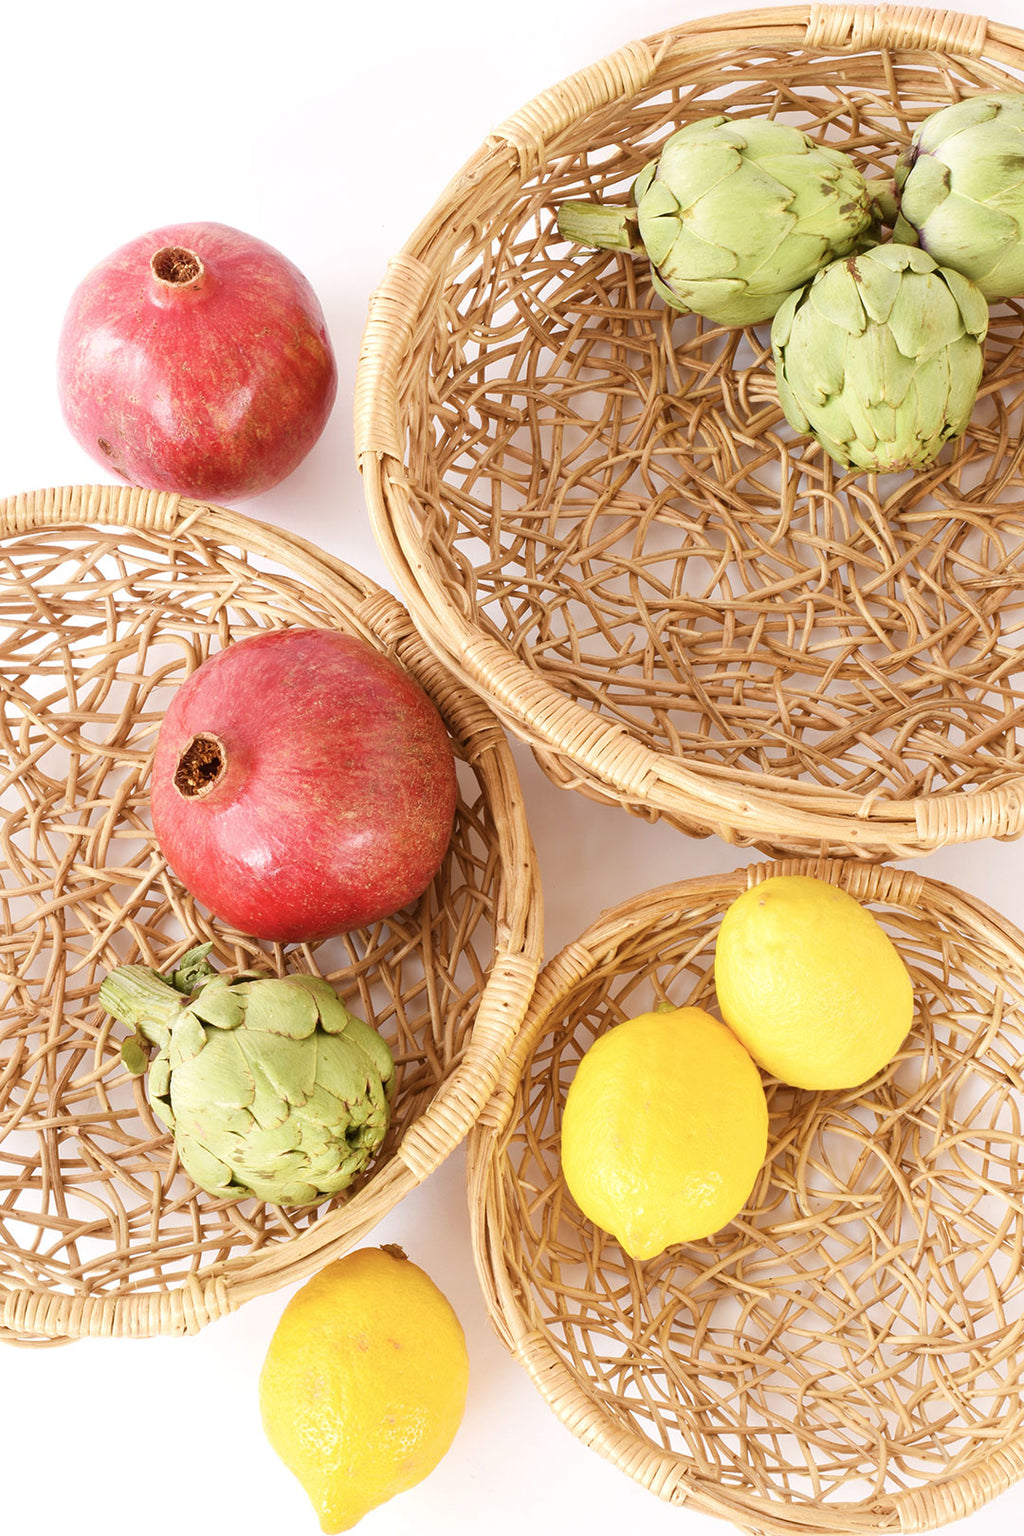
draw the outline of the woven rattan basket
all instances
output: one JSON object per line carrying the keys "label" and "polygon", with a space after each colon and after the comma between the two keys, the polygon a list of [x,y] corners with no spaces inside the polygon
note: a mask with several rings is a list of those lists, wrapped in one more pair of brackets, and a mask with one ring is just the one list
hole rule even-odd
{"label": "woven rattan basket", "polygon": [[[1024,935],[971,897],[912,873],[858,861],[789,860],[667,886],[612,910],[547,964],[494,1096],[469,1136],[469,1172],[474,1246],[489,1311],[500,1336],[560,1418],[573,1432],[663,1499],[720,1516],[759,1536],[924,1530],[966,1514],[1014,1482],[1024,1463]],[[871,907],[897,944],[915,980],[916,1012],[912,1033],[891,1067],[858,1092],[808,1094],[767,1081],[771,1121],[768,1159],[745,1211],[716,1237],[638,1265],[579,1213],[559,1174],[559,1124],[564,1095],[584,1051],[603,1029],[662,1000],[714,1008],[713,961],[716,931],[726,907],[749,883],[780,872],[811,873],[838,883]]]}
{"label": "woven rattan basket", "polygon": [[635,41],[542,94],[492,132],[396,255],[372,301],[359,365],[355,436],[377,539],[414,620],[462,679],[481,692],[557,783],[685,829],[776,852],[898,858],[983,836],[1016,837],[1024,827],[1022,584],[1024,577],[1023,357],[1020,303],[993,306],[983,386],[967,436],[919,474],[841,476],[817,445],[789,430],[777,403],[767,326],[732,332],[671,311],[653,291],[645,262],[567,244],[555,230],[555,207],[571,196],[625,201],[633,176],[680,123],[715,112],[778,116],[849,152],[869,176],[890,175],[897,150],[927,113],[966,92],[1021,85],[1024,33],[949,11],[826,4],[732,13]]}
{"label": "woven rattan basket", "polygon": [[[294,536],[230,512],[154,492],[79,486],[0,501],[3,717],[0,814],[3,1003],[0,1036],[0,1336],[19,1343],[92,1336],[191,1332],[249,1299],[300,1277],[353,1244],[446,1157],[485,1103],[527,1004],[541,959],[540,904],[536,867],[506,736],[480,699],[437,663],[393,595]],[[98,985],[111,966],[130,958],[163,968],[194,940],[212,939],[219,965],[245,965],[260,946],[217,926],[172,879],[150,838],[146,780],[156,733],[172,690],[211,650],[263,628],[292,624],[344,628],[395,656],[431,693],[451,732],[458,760],[459,802],[451,848],[440,873],[422,900],[372,929],[313,947],[261,946],[278,970],[313,969],[329,977],[356,1013],[373,1020],[394,1049],[399,1074],[388,1140],[360,1183],[331,1203],[301,1213],[203,1195],[180,1173],[169,1137],[150,1112],[142,1080],[129,1078],[119,1060],[122,1031],[96,1003]]]}

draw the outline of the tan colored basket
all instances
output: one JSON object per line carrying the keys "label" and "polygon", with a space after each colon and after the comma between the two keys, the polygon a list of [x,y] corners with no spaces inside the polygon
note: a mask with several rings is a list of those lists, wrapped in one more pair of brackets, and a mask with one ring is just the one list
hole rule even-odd
{"label": "tan colored basket", "polygon": [[1021,87],[1024,34],[976,16],[918,8],[817,4],[725,14],[633,42],[542,94],[495,130],[450,184],[393,261],[371,304],[357,379],[356,442],[377,539],[415,622],[462,679],[481,692],[557,783],[684,829],[771,851],[899,858],[979,837],[1017,837],[1024,828],[1022,589],[1024,582],[1024,359],[1020,303],[993,307],[985,378],[968,435],[923,472],[893,477],[841,476],[816,444],[790,431],[778,406],[766,326],[730,332],[670,310],[653,291],[645,262],[567,244],[555,231],[555,206],[571,196],[624,201],[633,176],[679,123],[717,111],[778,115],[849,151],[869,175],[886,175],[917,121],[951,99],[982,88]]}
{"label": "tan colored basket", "polygon": [[[1020,1478],[1024,1462],[1024,935],[973,898],[915,874],[855,861],[790,860],[667,886],[611,910],[543,968],[527,1019],[468,1144],[474,1247],[490,1315],[503,1341],[568,1428],[661,1498],[721,1517],[758,1536],[925,1530],[966,1514]],[[636,1264],[580,1213],[560,1178],[559,1127],[564,1096],[583,1052],[603,1029],[662,1000],[714,1008],[713,960],[716,931],[726,907],[749,883],[781,872],[811,873],[839,884],[871,907],[904,955],[916,987],[913,1032],[891,1067],[858,1092],[811,1094],[767,1082],[771,1120],[768,1160],[744,1213],[714,1238]]]}
{"label": "tan colored basket", "polygon": [[[0,1017],[0,1338],[29,1343],[81,1336],[189,1333],[251,1298],[302,1277],[352,1245],[446,1158],[486,1100],[527,1004],[541,959],[541,909],[537,870],[507,739],[488,709],[432,656],[392,594],[300,539],[232,512],[148,491],[76,486],[0,501],[2,555],[0,890],[3,1008]],[[151,841],[146,780],[156,733],[173,689],[212,650],[260,629],[292,624],[343,628],[395,656],[431,693],[451,731],[458,759],[460,798],[450,853],[422,900],[369,930],[313,947],[262,946],[278,969],[313,969],[329,977],[356,1013],[375,1022],[396,1053],[398,1079],[388,1140],[360,1184],[333,1202],[302,1212],[216,1200],[198,1191],[178,1170],[172,1142],[150,1112],[142,1080],[128,1078],[119,1059],[122,1031],[96,1003],[98,985],[111,966],[130,958],[162,968],[193,941],[212,939],[218,965],[244,965],[262,947],[216,925],[176,884]]]}

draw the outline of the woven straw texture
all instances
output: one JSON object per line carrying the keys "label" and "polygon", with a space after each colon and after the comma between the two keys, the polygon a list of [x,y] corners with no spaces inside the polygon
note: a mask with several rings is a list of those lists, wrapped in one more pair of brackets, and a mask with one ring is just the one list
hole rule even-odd
{"label": "woven straw texture", "polygon": [[953,12],[830,4],[733,13],[634,42],[544,93],[493,131],[396,255],[371,304],[357,379],[356,438],[377,538],[415,622],[463,679],[481,692],[557,783],[694,832],[779,852],[901,858],[977,837],[1015,837],[1023,830],[1021,587],[1024,574],[1023,358],[1020,303],[993,305],[985,377],[968,434],[924,471],[894,476],[841,475],[816,444],[789,429],[777,403],[767,326],[732,332],[670,310],[653,291],[646,262],[565,243],[555,230],[555,207],[570,197],[625,202],[633,177],[677,126],[715,112],[777,116],[848,152],[869,176],[886,176],[917,122],[946,102],[978,90],[1021,86],[1024,33]]}
{"label": "woven straw texture", "polygon": [[[969,1513],[1024,1472],[1024,935],[977,902],[946,885],[875,863],[793,859],[664,887],[610,911],[547,964],[498,1087],[468,1140],[475,1251],[490,1314],[504,1342],[569,1429],[663,1499],[723,1517],[760,1536],[929,1529]],[[747,885],[773,873],[797,872],[833,880],[871,907],[905,958],[916,988],[916,1024],[893,1064],[862,1090],[806,1094],[766,1080],[770,1113],[769,1155],[745,1212],[715,1237],[636,1264],[579,1212],[559,1176],[559,1125],[564,1096],[583,1053],[601,1031],[663,1000],[714,1008],[713,963],[716,932],[726,907]]]}
{"label": "woven straw texture", "polygon": [[[3,1004],[0,1030],[0,1337],[25,1344],[82,1336],[192,1332],[250,1298],[302,1277],[348,1248],[437,1166],[463,1136],[488,1096],[530,995],[541,959],[540,902],[535,862],[506,738],[486,706],[436,662],[394,596],[310,544],[234,513],[150,492],[104,487],[72,487],[0,501],[3,702],[0,815]],[[371,929],[313,947],[264,946],[221,928],[178,887],[153,844],[148,821],[147,777],[156,734],[174,687],[212,651],[261,629],[286,625],[337,627],[360,635],[399,660],[433,696],[451,732],[458,760],[460,798],[450,852],[433,885],[420,901]],[[131,959],[163,969],[194,942],[210,939],[217,967],[245,966],[261,951],[278,971],[309,969],[329,977],[354,1012],[376,1024],[397,1056],[397,1084],[389,1137],[358,1185],[314,1210],[286,1212],[254,1201],[227,1203],[201,1193],[178,1169],[171,1140],[149,1109],[143,1080],[127,1076],[118,1053],[124,1031],[95,1003],[98,985],[113,965]]]}

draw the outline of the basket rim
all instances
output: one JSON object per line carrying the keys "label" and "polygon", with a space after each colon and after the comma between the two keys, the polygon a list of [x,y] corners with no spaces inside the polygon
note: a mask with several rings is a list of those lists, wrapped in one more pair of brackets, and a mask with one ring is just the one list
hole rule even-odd
{"label": "basket rim", "polygon": [[688,21],[625,45],[539,94],[493,130],[453,177],[391,261],[371,300],[358,360],[355,393],[355,445],[371,526],[391,575],[418,628],[451,668],[486,699],[506,728],[528,745],[555,780],[581,788],[573,769],[590,776],[585,793],[641,813],[675,817],[701,836],[714,831],[727,842],[771,840],[787,848],[898,859],[985,837],[1014,838],[1024,834],[1024,773],[1010,773],[994,786],[971,790],[945,789],[900,800],[759,774],[718,764],[693,767],[684,759],[642,744],[624,727],[565,695],[492,634],[475,626],[432,567],[411,512],[402,425],[398,413],[399,381],[410,347],[438,310],[451,258],[473,219],[494,216],[494,175],[516,188],[544,167],[549,139],[601,106],[650,86],[675,63],[735,47],[787,49],[834,55],[889,49],[956,55],[1024,70],[1024,31],[977,14],[898,5],[834,4],[816,3],[725,13]]}
{"label": "basket rim", "polygon": [[388,1159],[378,1166],[351,1199],[291,1238],[193,1274],[178,1288],[87,1296],[0,1284],[0,1340],[29,1343],[60,1342],[83,1336],[129,1336],[191,1333],[253,1298],[304,1278],[363,1238],[405,1195],[418,1186],[460,1143],[494,1087],[504,1057],[523,1018],[543,956],[543,906],[538,865],[514,762],[505,734],[479,697],[439,663],[399,599],[371,578],[297,534],[229,509],[174,494],[118,485],[68,485],[0,498],[0,539],[51,529],[113,527],[166,536],[188,533],[263,554],[328,593],[354,622],[387,648],[426,686],[444,713],[457,724],[473,768],[494,807],[502,878],[494,919],[494,956],[462,1055]]}
{"label": "basket rim", "polygon": [[520,1079],[531,1054],[546,1032],[552,1016],[587,976],[627,938],[710,897],[725,904],[759,881],[777,875],[808,875],[839,885],[861,900],[912,908],[924,901],[959,930],[979,934],[1024,974],[1024,930],[978,898],[948,882],[892,866],[846,858],[792,857],[760,860],[733,869],[666,883],[607,908],[543,965],[526,1016],[491,1097],[467,1137],[467,1188],[474,1261],[491,1325],[514,1360],[524,1368],[548,1406],[573,1434],[661,1499],[728,1520],[757,1536],[863,1536],[870,1532],[929,1530],[974,1512],[1024,1477],[1024,1427],[992,1449],[982,1474],[976,1466],[879,1499],[868,1509],[846,1509],[842,1504],[791,1505],[723,1487],[709,1477],[693,1472],[683,1454],[655,1446],[637,1431],[614,1423],[595,1405],[540,1326],[527,1293],[510,1279],[495,1214],[501,1213],[500,1159],[514,1123]]}

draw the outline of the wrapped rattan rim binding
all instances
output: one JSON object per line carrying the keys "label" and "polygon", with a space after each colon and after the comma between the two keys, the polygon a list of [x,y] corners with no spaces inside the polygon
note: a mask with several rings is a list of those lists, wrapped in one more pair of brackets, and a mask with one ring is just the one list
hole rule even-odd
{"label": "wrapped rattan rim binding", "polygon": [[[468,1176],[474,1252],[489,1315],[501,1339],[565,1427],[659,1498],[731,1521],[752,1536],[929,1530],[969,1514],[1024,1476],[1024,1307],[1020,1084],[1024,1055],[1024,933],[981,902],[949,885],[885,865],[794,858],[668,885],[613,907],[544,966],[521,1032],[468,1142]],[[769,1085],[773,1129],[768,1162],[745,1213],[718,1239],[635,1265],[579,1215],[557,1170],[559,1106],[580,1055],[598,1030],[663,996],[714,1008],[713,935],[728,904],[750,884],[784,873],[810,874],[839,884],[878,912],[911,966],[919,999],[915,1032],[894,1068],[874,1081],[867,1111],[850,1095],[801,1095]],[[805,1461],[834,1497],[814,1497]],[[829,1163],[829,1146],[840,1170],[853,1169],[851,1193]]]}
{"label": "wrapped rattan rim binding", "polygon": [[[31,1107],[32,1071],[21,1065],[23,1055],[60,1081],[60,1051],[75,1040],[74,1009],[89,1006],[74,982],[75,956],[51,956],[51,1021],[36,1038],[15,993],[3,1018],[8,1044],[0,1061],[0,1188],[5,1225],[0,1250],[0,1338],[29,1344],[89,1335],[138,1336],[192,1332],[250,1299],[301,1278],[351,1246],[433,1171],[463,1137],[488,1095],[527,1003],[541,957],[541,907],[537,869],[515,770],[503,731],[484,704],[449,673],[420,638],[402,605],[376,583],[296,536],[227,510],[129,487],[87,486],[40,491],[0,501],[0,527],[10,572],[19,541],[28,540],[27,570],[42,583],[37,592],[38,630],[17,627],[20,610],[6,603],[4,757],[19,756],[31,769],[57,732],[41,703],[38,720],[26,685],[36,644],[49,656],[55,594],[63,580],[78,581],[63,609],[69,648],[84,624],[92,664],[82,664],[81,711],[67,717],[73,735],[94,708],[109,731],[117,710],[104,671],[135,643],[145,646],[160,627],[159,581],[167,575],[160,564],[182,564],[180,626],[195,659],[205,637],[228,638],[231,613],[271,613],[270,622],[338,622],[393,654],[433,696],[455,738],[471,784],[459,849],[461,893],[437,898],[439,906],[452,900],[452,914],[428,912],[420,920],[427,944],[454,922],[469,945],[486,913],[485,949],[471,956],[472,975],[459,979],[455,958],[438,955],[434,977],[429,948],[422,950],[425,976],[404,981],[403,955],[416,949],[416,935],[391,939],[387,925],[373,934],[408,994],[396,1002],[438,1035],[426,1048],[437,1060],[410,1088],[410,1118],[347,1201],[263,1235],[257,1217],[237,1216],[237,1225],[202,1233],[189,1258],[165,1261],[163,1276],[146,1274],[145,1234],[138,1239],[139,1212],[123,1211],[125,1252],[96,1286],[59,1272],[51,1285],[29,1277],[32,1256],[46,1230],[32,1240],[31,1186],[43,1178],[51,1199],[63,1165],[56,1154],[43,1175],[11,1149]],[[124,615],[129,638],[111,642],[106,611],[131,565],[134,538],[155,555],[144,598],[154,606],[141,642],[130,615]],[[12,954],[19,915],[45,925],[49,911],[28,885],[22,895],[10,863],[25,860],[24,828],[16,809],[5,817],[5,956]],[[81,818],[100,820],[89,845],[115,855],[125,804],[131,816],[138,796],[124,789],[93,805],[88,783],[80,785]],[[52,1214],[46,1243],[74,1245],[88,1275],[88,1219]],[[65,1109],[57,1098],[51,1134],[75,1161],[75,1105],[87,1087]],[[147,1218],[157,1224],[170,1212],[188,1210],[188,1197],[168,1190],[157,1195]],[[132,912],[129,897],[120,916],[145,944],[154,942],[145,913]],[[351,965],[354,987],[372,987],[374,958],[360,953]],[[167,876],[153,852],[151,878],[138,884],[144,900]],[[102,1172],[103,1136],[86,1126],[89,1153]],[[63,848],[61,829],[46,831],[47,804],[36,811],[52,848]],[[94,560],[110,587],[96,583],[89,540],[95,538],[103,558]],[[130,1191],[150,1175],[144,1166],[124,1173]],[[191,632],[185,622],[205,592],[210,617],[202,609]],[[180,895],[158,912],[180,916]],[[28,1210],[18,1210],[19,1184],[28,1189]],[[24,1252],[10,1234],[21,1218]],[[96,1062],[106,1063],[107,1043],[97,1041]],[[59,1007],[65,983],[70,994],[63,1019]],[[148,696],[141,692],[130,707],[144,709]],[[124,754],[139,764],[147,754],[136,750]],[[26,1102],[11,1099],[12,1081]],[[108,1063],[95,1074],[106,1084]],[[114,1132],[113,1156],[122,1155]],[[296,965],[312,952],[298,950]],[[103,876],[117,882],[117,868]]]}
{"label": "wrapped rattan rim binding", "polygon": [[[457,566],[464,553],[444,548],[444,517],[436,510],[428,452],[426,473],[415,479],[409,469],[409,438],[421,446],[446,420],[423,393],[402,394],[428,363],[436,338],[463,325],[470,344],[491,321],[483,300],[473,312],[474,293],[486,290],[489,258],[482,244],[479,268],[467,276],[458,264],[482,228],[500,243],[500,212],[526,184],[577,151],[565,132],[615,104],[669,85],[685,68],[690,81],[704,59],[743,49],[751,55],[807,51],[852,64],[877,51],[890,71],[901,57],[913,67],[941,72],[945,60],[958,61],[982,86],[1002,70],[1024,71],[1024,33],[977,16],[917,7],[818,4],[731,13],[689,23],[629,44],[543,93],[499,126],[455,177],[395,257],[372,301],[361,352],[356,399],[356,443],[375,534],[412,618],[454,669],[488,699],[508,728],[528,743],[553,781],[645,816],[664,816],[686,831],[779,852],[902,858],[982,837],[1016,838],[1024,828],[1024,779],[1012,754],[977,770],[977,780],[960,789],[956,747],[943,742],[956,764],[937,793],[848,791],[843,784],[738,767],[651,747],[622,722],[615,707],[594,710],[523,659],[460,589]],[[568,643],[557,654],[554,671],[571,668]],[[461,437],[465,456],[475,452],[471,424]],[[503,463],[498,460],[489,492],[502,483]],[[511,344],[496,322],[496,351]],[[581,692],[595,686],[592,674],[583,669]],[[855,761],[858,750],[853,726],[846,737]],[[514,532],[529,542],[525,517]],[[702,718],[714,729],[712,710]]]}

